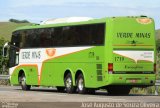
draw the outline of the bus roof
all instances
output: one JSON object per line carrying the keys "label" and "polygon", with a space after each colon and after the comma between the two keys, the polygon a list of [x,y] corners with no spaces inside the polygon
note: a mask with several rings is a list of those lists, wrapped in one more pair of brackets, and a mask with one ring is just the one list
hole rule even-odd
{"label": "bus roof", "polygon": [[16,31],[21,30],[36,29],[43,28],[58,27],[67,26],[71,26],[74,25],[72,26],[77,25],[90,24],[101,23],[105,23],[107,20],[108,18],[108,20],[111,19],[115,18],[113,19],[117,18],[115,19],[129,18],[134,18],[147,17],[145,16],[129,16],[123,17],[125,16],[121,17],[108,17],[97,19],[91,19],[86,21],[72,22],[62,23],[48,24],[41,25],[39,24],[32,24],[34,25],[20,27],[14,30],[13,32]]}
{"label": "bus roof", "polygon": [[41,25],[52,24],[65,23],[79,22],[86,21],[93,19],[94,18],[86,17],[64,17],[66,18],[62,18],[50,19],[46,20],[39,24]]}
{"label": "bus roof", "polygon": [[86,24],[101,23],[105,23],[106,22],[106,18],[102,18],[100,19],[92,19],[87,21],[73,22],[63,23],[49,24],[42,25],[36,24],[31,25],[27,26],[19,27],[13,31],[23,30],[28,29],[34,29],[43,28],[58,27],[65,26],[80,25]]}

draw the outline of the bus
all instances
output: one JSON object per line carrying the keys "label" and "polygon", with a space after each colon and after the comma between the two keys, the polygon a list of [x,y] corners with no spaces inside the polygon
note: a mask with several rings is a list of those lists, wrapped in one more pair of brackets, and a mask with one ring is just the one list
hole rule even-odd
{"label": "bus", "polygon": [[82,94],[89,93],[93,93],[99,89],[106,89],[109,94],[123,94],[127,95],[133,87],[145,88],[146,87],[155,85],[156,73],[156,56],[155,33],[155,28],[154,21],[152,18],[145,16],[127,16],[125,17],[109,17],[97,19],[90,19],[79,21],[75,21],[65,22],[61,21],[57,23],[44,24],[38,25],[33,25],[21,27],[13,31],[11,41],[8,45],[9,45],[9,65],[10,81],[12,85],[21,85],[22,90],[30,90],[31,86],[52,86],[57,88],[57,90],[61,92],[65,90],[68,93],[78,93]]}

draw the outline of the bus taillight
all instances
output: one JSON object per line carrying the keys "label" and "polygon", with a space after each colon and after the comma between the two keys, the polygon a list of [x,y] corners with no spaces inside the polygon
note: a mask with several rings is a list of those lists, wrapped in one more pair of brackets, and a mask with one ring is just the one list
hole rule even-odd
{"label": "bus taillight", "polygon": [[154,65],[154,73],[156,73],[156,62]]}
{"label": "bus taillight", "polygon": [[108,63],[108,72],[109,74],[113,74],[113,63]]}

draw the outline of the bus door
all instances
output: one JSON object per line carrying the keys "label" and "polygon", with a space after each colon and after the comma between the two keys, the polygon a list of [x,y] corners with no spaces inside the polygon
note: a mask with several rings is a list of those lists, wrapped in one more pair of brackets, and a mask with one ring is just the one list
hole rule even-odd
{"label": "bus door", "polygon": [[11,47],[9,53],[9,60],[10,58],[9,63],[9,67],[13,67],[19,64],[19,51],[18,53],[17,48]]}

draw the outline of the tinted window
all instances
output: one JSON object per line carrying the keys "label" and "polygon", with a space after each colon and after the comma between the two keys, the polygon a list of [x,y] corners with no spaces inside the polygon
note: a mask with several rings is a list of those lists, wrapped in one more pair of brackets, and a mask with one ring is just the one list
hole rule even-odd
{"label": "tinted window", "polygon": [[20,32],[14,32],[12,36],[12,40],[11,44],[17,47],[20,47],[20,40],[21,36]]}
{"label": "tinted window", "polygon": [[59,33],[58,33],[54,35],[58,38],[59,37],[60,39],[56,39],[56,41],[60,43],[59,46],[74,46],[78,45],[76,46],[92,45],[103,45],[104,43],[105,28],[105,24],[93,24],[95,25],[91,24],[93,25],[83,25],[77,26],[63,27],[60,35]]}
{"label": "tinted window", "polygon": [[9,60],[9,67],[12,67],[16,65],[16,49],[11,47],[10,49]]}
{"label": "tinted window", "polygon": [[53,29],[51,34],[52,38],[52,45],[55,46],[64,46],[63,37],[63,32],[62,34],[63,28],[61,27],[56,27],[58,28],[54,28],[54,31]]}
{"label": "tinted window", "polygon": [[64,46],[76,46],[95,45],[103,45],[104,43],[105,28],[105,24],[92,24],[88,25],[70,26],[62,27],[48,28],[40,29],[24,30],[16,32],[13,33],[12,41],[16,46],[21,47],[26,47],[24,48],[31,47],[45,47]]}

